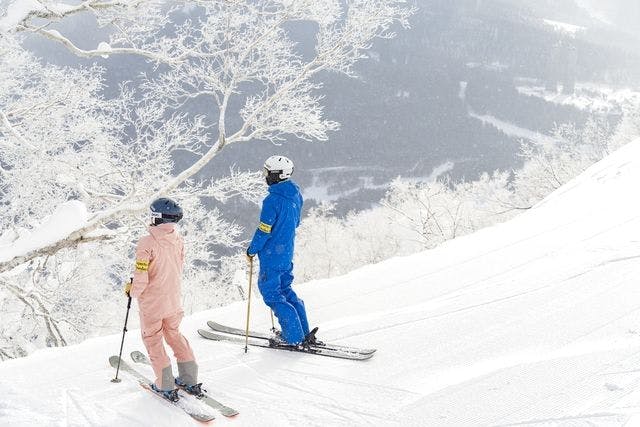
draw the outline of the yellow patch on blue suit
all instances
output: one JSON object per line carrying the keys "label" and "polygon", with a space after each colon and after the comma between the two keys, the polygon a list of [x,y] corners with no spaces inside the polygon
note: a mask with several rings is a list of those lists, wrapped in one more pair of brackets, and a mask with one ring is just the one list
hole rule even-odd
{"label": "yellow patch on blue suit", "polygon": [[265,233],[270,233],[272,228],[272,226],[268,224],[261,222],[260,223],[258,227],[259,230]]}

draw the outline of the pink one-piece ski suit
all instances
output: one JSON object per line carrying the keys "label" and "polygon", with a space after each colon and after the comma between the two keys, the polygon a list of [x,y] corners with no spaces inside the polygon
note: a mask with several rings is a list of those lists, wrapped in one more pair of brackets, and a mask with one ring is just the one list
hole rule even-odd
{"label": "pink one-piece ski suit", "polygon": [[187,340],[178,330],[184,314],[181,303],[181,277],[184,260],[184,247],[182,239],[173,223],[166,223],[149,227],[149,235],[142,237],[137,245],[135,270],[130,295],[138,300],[142,337],[156,376],[156,386],[163,390],[170,390],[175,387],[171,364],[162,341],[163,337],[172,349],[177,360],[180,379],[190,385],[197,382],[197,366],[193,352]]}

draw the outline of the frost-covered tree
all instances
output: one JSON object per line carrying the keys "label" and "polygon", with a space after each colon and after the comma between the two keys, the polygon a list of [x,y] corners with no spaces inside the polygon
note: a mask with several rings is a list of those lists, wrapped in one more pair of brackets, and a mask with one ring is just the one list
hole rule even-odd
{"label": "frost-covered tree", "polygon": [[603,158],[614,149],[610,145],[612,132],[607,121],[603,118],[591,118],[581,130],[570,124],[560,125],[555,128],[553,141],[539,143],[521,142],[521,155],[524,160],[524,165],[520,170],[516,171],[513,185],[517,198],[516,205],[523,208],[531,207],[540,200],[578,175],[594,163]]}
{"label": "frost-covered tree", "polygon": [[617,126],[609,145],[612,151],[632,141],[640,136],[640,101],[634,104],[626,106],[623,112],[623,117]]}
{"label": "frost-covered tree", "polygon": [[640,116],[638,107],[630,107],[613,133],[607,121],[601,118],[591,118],[581,130],[572,125],[561,125],[556,128],[553,140],[543,144],[521,143],[523,166],[516,170],[483,175],[475,181],[453,183],[444,176],[434,181],[417,182],[399,178],[392,182],[380,205],[369,210],[350,214],[343,218],[338,218],[331,214],[332,206],[324,204],[315,209],[303,220],[297,241],[296,272],[306,279],[333,276],[346,273],[358,267],[392,257],[435,247],[446,241],[507,220],[521,212],[531,208],[549,194],[622,145],[640,137]]}
{"label": "frost-covered tree", "polygon": [[[0,22],[0,189],[7,214],[0,219],[3,247],[0,253],[0,289],[5,307],[12,306],[29,320],[2,334],[14,341],[1,343],[4,357],[29,352],[29,345],[62,345],[101,322],[93,315],[129,272],[128,257],[147,220],[147,207],[154,198],[167,194],[180,200],[189,214],[182,223],[190,260],[185,279],[193,283],[186,295],[185,306],[199,309],[213,298],[227,298],[237,290],[231,285],[238,259],[220,256],[216,248],[238,246],[239,228],[224,221],[219,212],[205,208],[205,200],[225,201],[234,195],[257,201],[263,191],[255,174],[232,171],[228,177],[212,181],[195,177],[227,145],[254,140],[278,142],[288,136],[324,141],[339,124],[324,118],[321,95],[323,73],[335,72],[353,76],[353,67],[375,39],[393,37],[393,25],[405,26],[412,11],[402,0],[315,1],[305,0],[203,1],[103,0],[70,1],[20,0],[9,3]],[[105,70],[97,65],[80,68],[47,66],[22,49],[20,42],[23,37],[41,37],[61,45],[79,57],[95,58],[137,55],[149,62],[146,68],[132,71],[116,98],[105,98],[102,85]],[[66,20],[76,15],[99,26],[106,39],[91,49],[84,49],[64,31]],[[293,22],[304,22],[316,30],[313,54],[303,56],[287,28]],[[69,229],[62,227],[39,240],[49,215],[57,219],[66,208],[74,218]],[[208,100],[209,110],[199,117],[186,112],[193,101]],[[178,168],[173,161],[178,152],[188,152],[191,162]],[[179,9],[193,12],[191,19],[177,19]]]}
{"label": "frost-covered tree", "polygon": [[297,232],[294,265],[296,269],[296,280],[304,282],[315,279],[332,277],[347,272],[364,265],[379,262],[401,252],[400,237],[395,234],[397,230],[392,227],[388,218],[375,209],[359,212],[351,212],[344,218],[335,217],[334,205],[327,203],[322,203],[318,207],[312,208],[302,222]]}
{"label": "frost-covered tree", "polygon": [[[132,106],[133,96],[124,96],[121,125],[134,127],[141,139],[157,134],[156,149],[172,145],[174,150],[186,148],[197,154],[193,163],[170,179],[159,180],[141,196],[140,192],[124,191],[124,201],[136,199],[136,203],[112,203],[109,209],[103,209],[82,229],[67,238],[70,245],[75,244],[87,233],[124,214],[143,210],[154,197],[169,193],[185,183],[228,144],[258,139],[278,141],[288,134],[304,139],[327,140],[327,132],[337,129],[337,122],[323,119],[323,112],[317,92],[321,86],[317,76],[324,71],[352,74],[354,65],[362,56],[374,38],[392,37],[391,26],[398,22],[405,26],[412,11],[401,0],[340,2],[290,1],[263,0],[230,2],[226,0],[178,2],[150,1],[85,1],[75,5],[52,1],[12,2],[0,24],[1,28],[23,32],[33,32],[59,42],[79,56],[104,56],[120,54],[137,54],[155,63],[160,72],[142,80],[139,85],[144,102],[138,110]],[[93,14],[99,25],[109,30],[109,39],[90,51],[80,49],[59,31],[48,29],[50,23],[80,13]],[[304,21],[316,27],[315,54],[307,60],[300,54],[286,29],[286,23]],[[211,99],[210,124],[196,117],[187,126],[184,117],[174,114],[168,121],[166,115],[198,96]],[[187,4],[200,11],[200,18],[178,23],[171,21],[174,12]],[[232,100],[243,107],[234,110],[229,107]],[[167,162],[154,168],[166,173]],[[0,263],[0,271],[14,264]],[[161,140],[166,129],[174,133]],[[173,142],[174,134],[180,143]],[[190,129],[185,134],[181,127]]]}
{"label": "frost-covered tree", "polygon": [[402,180],[395,180],[382,203],[394,227],[405,230],[406,239],[413,239],[423,249],[433,248],[445,241],[470,233],[488,225],[503,221],[512,215],[502,207],[503,201],[509,200],[511,196],[507,188],[509,174],[496,172],[492,175],[483,174],[477,181],[453,183],[446,177],[430,182],[413,182]]}
{"label": "frost-covered tree", "polygon": [[295,266],[298,277],[305,279],[328,277],[346,273],[360,266],[378,262],[395,256],[404,255],[435,247],[447,240],[467,234],[486,226],[503,221],[515,215],[514,210],[504,208],[504,203],[512,203],[512,193],[508,187],[510,174],[497,172],[492,175],[485,174],[476,181],[453,184],[446,177],[428,182],[417,182],[398,178],[390,184],[388,192],[378,206],[368,210],[349,214],[342,218],[334,217],[331,204],[323,204],[313,209],[303,221],[298,232]]}
{"label": "frost-covered tree", "polygon": [[[84,228],[95,218],[121,205],[134,202],[173,177],[173,153],[179,149],[197,150],[205,135],[200,120],[188,121],[178,115],[144,125],[142,117],[153,114],[154,107],[135,101],[130,90],[124,89],[120,98],[107,101],[100,96],[101,73],[100,69],[70,69],[43,65],[6,36],[0,42],[6,53],[0,57],[0,98],[2,126],[0,132],[0,186],[3,215],[0,219],[2,233],[0,257],[6,268],[0,279],[0,298],[3,305],[3,332],[0,347],[4,354],[23,354],[34,345],[60,345],[68,343],[70,337],[103,331],[104,326],[111,327],[111,313],[115,312],[113,293],[129,273],[132,243],[148,222],[147,214],[138,215],[132,207],[110,217],[95,232],[82,235],[78,242],[57,233],[63,221]],[[235,247],[241,230],[223,219],[218,211],[205,209],[201,199],[210,197],[222,201],[235,194],[258,198],[262,191],[256,174],[239,174],[234,172],[228,178],[204,185],[188,181],[173,192],[189,212],[183,226],[190,262],[185,272],[185,280],[207,282],[209,292],[198,295],[187,293],[186,301],[200,301],[199,308],[210,306],[227,286],[228,276],[213,268],[237,264],[232,258],[220,256],[215,247]],[[42,240],[41,246],[23,243]],[[77,242],[84,244],[74,251]]]}

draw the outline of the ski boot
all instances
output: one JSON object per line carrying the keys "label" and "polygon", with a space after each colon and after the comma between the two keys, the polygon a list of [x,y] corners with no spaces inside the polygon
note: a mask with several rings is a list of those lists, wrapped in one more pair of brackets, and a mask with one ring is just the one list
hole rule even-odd
{"label": "ski boot", "polygon": [[321,346],[325,343],[321,341],[316,338],[316,334],[319,328],[315,327],[306,335],[304,340],[302,344],[308,346],[306,347],[313,346]]}
{"label": "ski boot", "polygon": [[281,347],[290,345],[284,340],[282,336],[280,331],[276,330],[275,330],[273,335],[269,338],[269,346],[274,347]]}
{"label": "ski boot", "polygon": [[202,383],[199,383],[189,386],[185,383],[179,378],[175,378],[175,384],[186,392],[198,398],[203,397],[206,390],[202,390]]}
{"label": "ski boot", "polygon": [[287,347],[294,348],[300,350],[304,349],[304,342],[296,344],[291,344],[285,341],[285,340],[282,336],[281,331],[277,330],[273,330],[273,336],[269,340],[269,347],[285,348],[289,348]]}
{"label": "ski boot", "polygon": [[152,390],[156,392],[161,394],[164,398],[172,402],[178,402],[179,400],[178,389],[168,390],[162,390],[158,388],[155,384],[156,383],[151,383],[150,386]]}

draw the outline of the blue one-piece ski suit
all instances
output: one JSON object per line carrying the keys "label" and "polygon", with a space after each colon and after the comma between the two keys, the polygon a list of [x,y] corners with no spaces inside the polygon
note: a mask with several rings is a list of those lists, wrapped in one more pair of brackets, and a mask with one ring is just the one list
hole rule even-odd
{"label": "blue one-piece ski suit", "polygon": [[304,303],[296,294],[291,287],[293,279],[293,262],[294,244],[296,228],[299,224],[303,200],[297,185],[289,179],[269,186],[269,193],[263,202],[259,225],[248,248],[247,253],[253,255],[258,254],[260,262],[260,270],[258,282],[258,286],[266,305],[270,307],[278,319],[282,330],[282,337],[289,344],[300,344],[309,332],[309,328]]}

